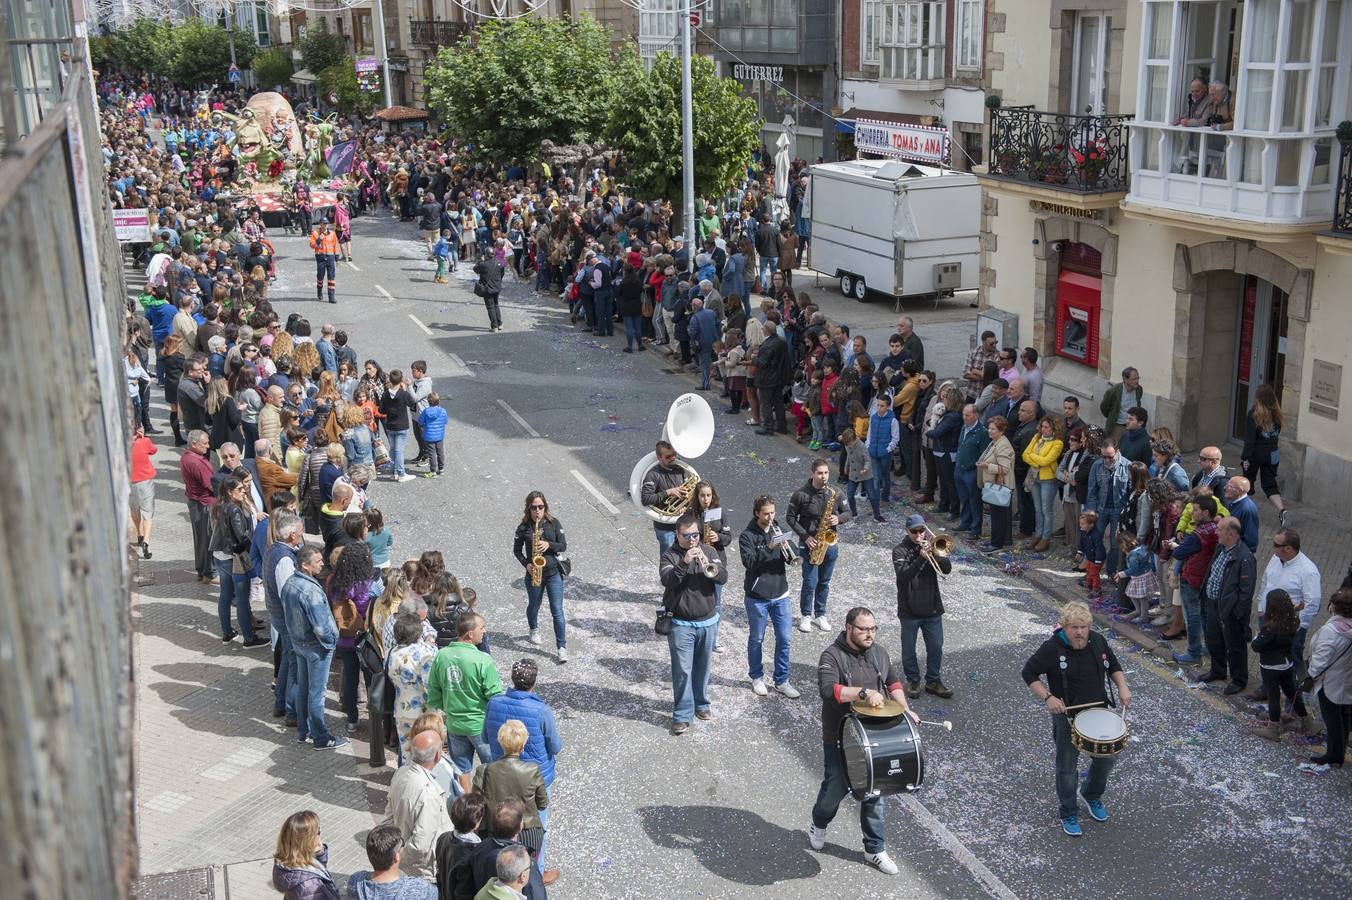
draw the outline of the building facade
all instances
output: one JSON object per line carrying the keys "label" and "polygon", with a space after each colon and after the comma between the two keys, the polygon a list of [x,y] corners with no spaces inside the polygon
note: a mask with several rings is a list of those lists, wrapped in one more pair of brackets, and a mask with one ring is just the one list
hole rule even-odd
{"label": "building facade", "polygon": [[846,146],[856,118],[916,125],[947,127],[950,134],[950,162],[954,169],[967,170],[983,162],[985,62],[987,29],[985,0],[846,0],[840,6],[840,92],[836,128]]}
{"label": "building facade", "polygon": [[1352,501],[1352,448],[1345,439],[1352,411],[1340,408],[1344,389],[1352,402],[1352,312],[1343,301],[1352,273],[1352,144],[1338,141],[1337,124],[1351,118],[1352,5],[1343,0],[1047,0],[1037,3],[991,0],[990,78],[1002,106],[989,112],[989,162],[984,175],[982,305],[1017,316],[1020,345],[1036,347],[1045,360],[1046,396],[1078,395],[1091,422],[1098,416],[1098,399],[1127,366],[1140,370],[1152,426],[1168,426],[1187,448],[1216,443],[1236,466],[1248,409],[1260,384],[1273,385],[1285,415],[1280,457],[1284,493],[1333,509]]}

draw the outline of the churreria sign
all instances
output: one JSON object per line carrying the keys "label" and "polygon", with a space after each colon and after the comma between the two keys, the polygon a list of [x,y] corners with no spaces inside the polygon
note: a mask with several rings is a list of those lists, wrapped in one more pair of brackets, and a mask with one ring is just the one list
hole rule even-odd
{"label": "churreria sign", "polygon": [[947,129],[907,124],[878,122],[860,119],[855,122],[854,142],[857,149],[864,152],[909,159],[941,165],[947,161],[949,148],[949,135]]}

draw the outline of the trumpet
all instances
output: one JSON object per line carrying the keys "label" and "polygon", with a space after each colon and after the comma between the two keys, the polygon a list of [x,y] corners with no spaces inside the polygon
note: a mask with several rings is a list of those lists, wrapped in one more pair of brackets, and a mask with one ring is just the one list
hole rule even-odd
{"label": "trumpet", "polygon": [[[782,543],[780,548],[782,557],[786,563],[794,563],[799,559],[796,551],[791,542],[786,541]],[[775,537],[781,536],[782,532],[776,521],[772,525],[773,530],[771,534]]]}
{"label": "trumpet", "polygon": [[943,580],[947,577],[938,564],[936,557],[941,558],[949,557],[955,545],[954,539],[948,535],[936,535],[927,525],[925,529],[931,546],[927,549],[922,548],[921,552],[934,570],[937,576]]}
{"label": "trumpet", "polygon": [[717,564],[710,559],[705,553],[701,544],[698,551],[698,557],[696,562],[700,567],[702,574],[711,580],[715,578],[718,572]]}

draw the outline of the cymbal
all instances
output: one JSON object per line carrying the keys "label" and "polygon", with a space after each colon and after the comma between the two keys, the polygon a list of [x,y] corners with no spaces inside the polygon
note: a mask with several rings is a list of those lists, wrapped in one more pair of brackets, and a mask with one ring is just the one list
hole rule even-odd
{"label": "cymbal", "polygon": [[893,699],[887,697],[881,707],[874,707],[861,700],[854,701],[851,705],[853,710],[857,715],[874,718],[894,718],[903,715],[904,710],[901,704]]}

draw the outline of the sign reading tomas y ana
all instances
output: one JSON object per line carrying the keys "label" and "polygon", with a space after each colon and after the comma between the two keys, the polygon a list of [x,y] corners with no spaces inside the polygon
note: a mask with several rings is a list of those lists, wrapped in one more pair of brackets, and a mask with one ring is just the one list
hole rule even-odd
{"label": "sign reading tomas y ana", "polygon": [[857,149],[863,152],[890,156],[934,164],[943,164],[947,162],[949,149],[949,135],[947,129],[941,128],[858,119],[855,124],[854,142]]}

